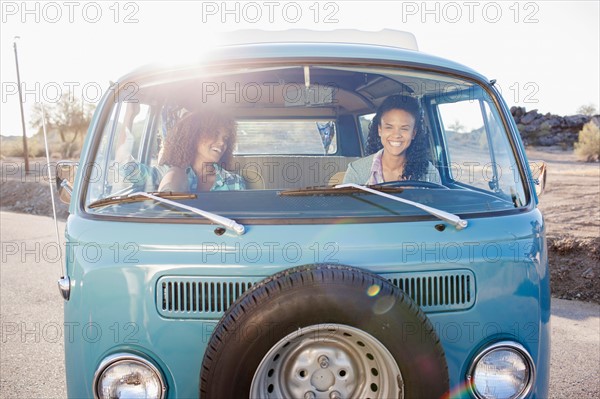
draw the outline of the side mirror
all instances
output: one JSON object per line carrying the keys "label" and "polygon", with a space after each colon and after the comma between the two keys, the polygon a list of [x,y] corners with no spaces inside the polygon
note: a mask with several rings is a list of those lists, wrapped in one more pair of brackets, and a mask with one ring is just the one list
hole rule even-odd
{"label": "side mirror", "polygon": [[72,161],[59,161],[56,166],[56,186],[59,198],[64,203],[69,205],[73,188],[73,184],[77,170],[78,162]]}
{"label": "side mirror", "polygon": [[533,180],[537,196],[540,197],[543,193],[545,189],[547,172],[547,165],[544,161],[537,160],[533,161],[529,161],[529,166],[532,174]]}

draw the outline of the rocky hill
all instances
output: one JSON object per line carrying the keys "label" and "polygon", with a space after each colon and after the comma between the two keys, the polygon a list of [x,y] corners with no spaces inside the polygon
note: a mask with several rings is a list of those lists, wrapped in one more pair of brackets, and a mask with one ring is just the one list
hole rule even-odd
{"label": "rocky hill", "polygon": [[526,108],[513,106],[510,110],[513,117],[518,127],[525,145],[542,146],[560,146],[566,149],[572,149],[574,144],[578,139],[578,135],[583,126],[593,118],[600,119],[599,114],[593,117],[585,115],[560,116],[548,113],[544,114],[540,114],[537,109],[527,111]]}

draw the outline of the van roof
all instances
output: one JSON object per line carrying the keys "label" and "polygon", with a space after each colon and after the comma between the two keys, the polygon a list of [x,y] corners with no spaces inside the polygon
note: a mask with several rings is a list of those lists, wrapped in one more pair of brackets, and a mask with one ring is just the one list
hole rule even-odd
{"label": "van roof", "polygon": [[338,62],[349,63],[402,65],[432,70],[439,69],[460,76],[473,78],[485,82],[490,81],[475,70],[456,62],[424,53],[415,51],[388,47],[358,44],[332,43],[268,43],[262,44],[234,45],[221,47],[211,52],[202,54],[196,61],[182,64],[161,63],[142,66],[121,77],[119,81],[123,82],[165,73],[172,76],[177,73],[210,66],[223,66],[236,64],[249,66],[273,62],[283,63],[288,62],[304,63],[309,62],[329,62],[334,64]]}
{"label": "van roof", "polygon": [[319,31],[307,29],[294,29],[275,31],[269,31],[257,29],[247,29],[229,32],[226,32],[219,36],[217,45],[231,45],[265,43],[336,43],[359,44],[374,45],[399,48],[418,51],[418,47],[416,38],[413,34],[409,32],[391,29],[384,29],[377,31],[365,31],[354,29],[339,29],[327,31]]}

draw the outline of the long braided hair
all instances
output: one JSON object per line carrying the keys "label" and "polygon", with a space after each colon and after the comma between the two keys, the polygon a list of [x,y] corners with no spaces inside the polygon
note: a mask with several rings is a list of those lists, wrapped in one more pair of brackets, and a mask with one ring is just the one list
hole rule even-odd
{"label": "long braided hair", "polygon": [[382,104],[378,107],[376,114],[370,124],[367,140],[366,151],[368,156],[384,148],[378,130],[381,124],[381,118],[387,112],[396,109],[404,110],[413,116],[415,120],[415,135],[410,145],[406,151],[406,162],[403,173],[402,178],[409,180],[417,180],[425,178],[428,168],[428,142],[425,132],[422,111],[419,102],[416,98],[404,95],[391,95],[384,100]]}

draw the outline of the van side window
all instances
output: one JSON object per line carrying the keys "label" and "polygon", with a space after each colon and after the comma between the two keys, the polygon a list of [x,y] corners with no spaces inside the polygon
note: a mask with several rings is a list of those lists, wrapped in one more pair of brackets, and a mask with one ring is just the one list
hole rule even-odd
{"label": "van side window", "polygon": [[[150,106],[144,104],[123,103],[115,105],[105,126],[95,161],[90,172],[90,190],[88,194],[88,201],[90,201],[113,194],[132,185],[127,176],[133,173],[134,166],[143,161],[143,141],[150,122]],[[126,123],[126,114],[132,112],[132,107],[135,107],[137,113],[133,118],[131,123]]]}
{"label": "van side window", "polygon": [[511,148],[505,135],[500,133],[505,130],[499,123],[499,117],[491,109],[488,103],[483,99],[475,99],[441,104],[437,106],[444,133],[447,151],[449,177],[457,183],[463,184],[510,197],[517,207],[526,203],[526,198],[522,186],[514,155],[507,150]]}

